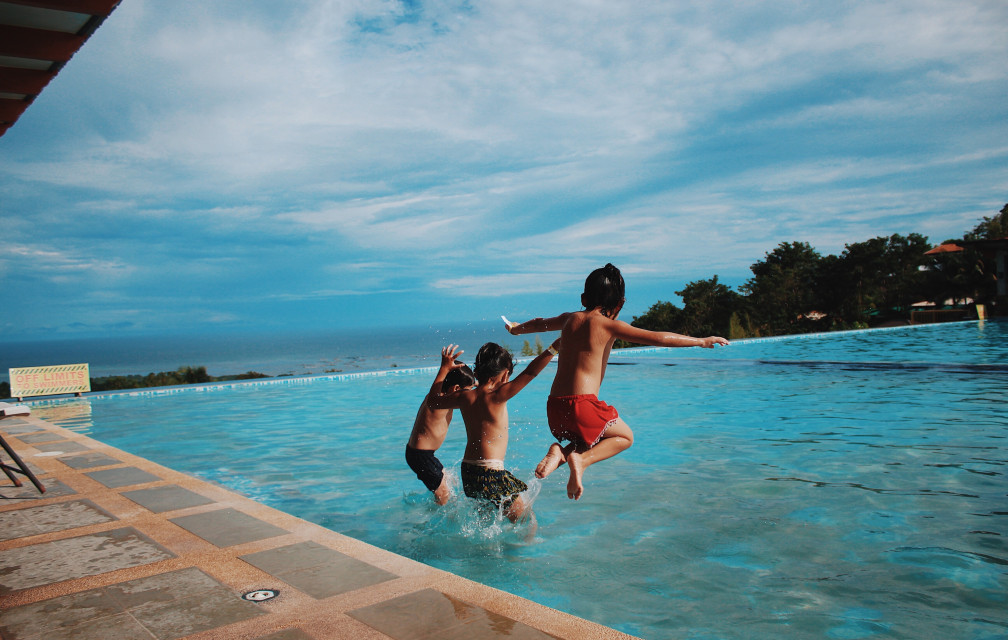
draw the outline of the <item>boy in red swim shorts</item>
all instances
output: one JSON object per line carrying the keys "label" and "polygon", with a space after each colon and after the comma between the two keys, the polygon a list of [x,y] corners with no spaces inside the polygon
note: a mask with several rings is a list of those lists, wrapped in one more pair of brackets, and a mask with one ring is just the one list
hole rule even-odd
{"label": "boy in red swim shorts", "polygon": [[[597,395],[604,377],[613,343],[617,339],[639,344],[672,347],[698,346],[708,348],[729,343],[722,337],[695,338],[678,334],[640,329],[617,319],[624,303],[625,284],[619,270],[611,263],[590,273],[581,300],[584,310],[566,313],[550,318],[537,318],[521,323],[506,322],[508,331],[514,335],[560,330],[558,366],[547,404],[547,415],[551,431],[558,441],[550,445],[546,455],[536,468],[536,475],[543,479],[565,462],[571,471],[567,487],[568,497],[577,501],[583,494],[583,472],[586,467],[613,456],[630,447],[633,442],[633,433],[614,408],[598,400]],[[567,446],[560,446],[565,439],[571,441]]]}

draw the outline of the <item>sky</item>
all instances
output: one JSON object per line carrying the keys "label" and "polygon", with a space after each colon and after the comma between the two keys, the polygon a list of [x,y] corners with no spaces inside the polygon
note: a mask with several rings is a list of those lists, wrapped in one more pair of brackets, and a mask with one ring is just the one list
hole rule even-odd
{"label": "sky", "polygon": [[272,0],[124,0],[0,142],[0,342],[64,337],[438,325],[485,320],[504,314],[518,320],[577,309],[586,274],[609,261],[621,268],[627,283],[626,320],[694,281],[714,277],[736,288],[752,276],[749,267],[783,242],[808,242],[824,256],[880,235],[921,233],[934,244],[961,235],[1008,203],[1008,5],[1003,0],[753,1],[639,2],[635,0],[504,1]]}

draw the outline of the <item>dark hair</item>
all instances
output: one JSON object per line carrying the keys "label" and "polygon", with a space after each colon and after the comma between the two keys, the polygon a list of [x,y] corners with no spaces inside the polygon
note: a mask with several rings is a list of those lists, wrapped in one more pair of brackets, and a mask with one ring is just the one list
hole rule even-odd
{"label": "dark hair", "polygon": [[[451,370],[447,375],[442,385],[442,392],[447,393],[456,385],[462,388],[469,388],[476,384],[475,376],[469,366],[464,364],[459,368]],[[460,361],[455,360],[456,364],[461,364]]]}
{"label": "dark hair", "polygon": [[510,373],[513,372],[514,364],[511,354],[501,346],[492,342],[488,342],[481,347],[476,357],[474,365],[475,376],[480,383],[484,383],[492,377],[506,370]]}
{"label": "dark hair", "polygon": [[586,279],[584,292],[581,298],[583,306],[587,309],[601,308],[605,313],[611,313],[620,307],[625,300],[625,284],[619,269],[608,262],[604,267],[594,270]]}

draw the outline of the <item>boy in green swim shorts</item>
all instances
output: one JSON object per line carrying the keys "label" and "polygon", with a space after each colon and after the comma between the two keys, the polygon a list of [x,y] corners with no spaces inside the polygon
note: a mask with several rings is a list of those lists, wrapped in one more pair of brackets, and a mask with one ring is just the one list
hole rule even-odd
{"label": "boy in green swim shorts", "polygon": [[516,395],[537,375],[542,371],[557,352],[555,344],[534,359],[523,372],[511,379],[514,363],[510,353],[495,343],[485,343],[475,359],[474,371],[478,384],[475,388],[448,394],[439,394],[429,400],[431,408],[460,410],[466,427],[467,444],[460,474],[465,494],[470,497],[488,500],[504,509],[504,513],[512,522],[531,519],[533,529],[536,525],[534,515],[519,494],[528,487],[503,467],[508,443],[508,424],[507,401]]}
{"label": "boy in green swim shorts", "polygon": [[[625,284],[619,269],[610,263],[590,273],[580,300],[585,310],[566,313],[550,318],[537,318],[521,323],[504,322],[512,335],[561,330],[558,342],[561,353],[547,405],[547,415],[551,431],[558,442],[552,443],[536,470],[537,477],[544,478],[565,462],[571,471],[566,491],[570,499],[578,500],[583,493],[582,471],[590,465],[618,454],[633,444],[633,433],[614,408],[596,398],[606,371],[611,348],[616,339],[638,344],[672,347],[696,347],[712,348],[716,345],[727,345],[729,341],[717,336],[696,338],[678,334],[641,329],[617,319],[625,301]],[[565,446],[560,445],[565,439],[571,442]]]}

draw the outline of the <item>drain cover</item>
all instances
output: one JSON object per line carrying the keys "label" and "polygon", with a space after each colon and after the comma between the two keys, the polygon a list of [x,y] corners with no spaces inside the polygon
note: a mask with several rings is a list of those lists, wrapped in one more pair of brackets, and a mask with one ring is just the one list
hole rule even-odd
{"label": "drain cover", "polygon": [[242,595],[242,599],[253,602],[261,602],[272,599],[279,595],[279,591],[270,589],[262,589],[248,592]]}

